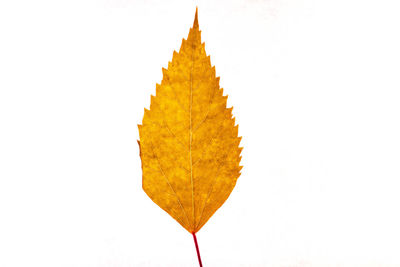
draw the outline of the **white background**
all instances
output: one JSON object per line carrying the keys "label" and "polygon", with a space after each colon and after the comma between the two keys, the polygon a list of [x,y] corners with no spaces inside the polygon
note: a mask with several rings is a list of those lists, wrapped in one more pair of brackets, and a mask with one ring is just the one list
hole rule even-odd
{"label": "white background", "polygon": [[400,51],[400,1],[254,0],[207,1],[101,0],[57,1],[51,0],[21,1],[1,0],[0,7],[0,267],[155,266],[198,266],[192,236],[150,200],[142,190],[137,127],[162,75],[161,68],[165,67],[193,23],[195,5],[199,6],[199,22],[206,48],[216,69],[238,122],[243,145],[242,175],[230,198],[198,234],[204,266],[400,266]]}

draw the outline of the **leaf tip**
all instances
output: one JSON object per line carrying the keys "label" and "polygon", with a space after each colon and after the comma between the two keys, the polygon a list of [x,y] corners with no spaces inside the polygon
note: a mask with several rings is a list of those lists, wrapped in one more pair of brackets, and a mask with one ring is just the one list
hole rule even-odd
{"label": "leaf tip", "polygon": [[198,20],[198,8],[196,5],[195,20],[194,18],[193,28],[197,27],[198,28],[199,27]]}

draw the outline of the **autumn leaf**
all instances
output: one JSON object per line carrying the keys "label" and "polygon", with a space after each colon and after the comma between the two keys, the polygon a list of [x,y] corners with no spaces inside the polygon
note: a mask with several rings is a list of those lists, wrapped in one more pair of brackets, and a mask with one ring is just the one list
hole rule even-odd
{"label": "autumn leaf", "polygon": [[172,61],[168,63],[168,69],[163,69],[163,78],[161,84],[156,84],[156,96],[151,96],[150,110],[145,109],[142,125],[138,125],[140,139],[139,144],[143,175],[143,189],[149,197],[194,236],[226,200],[232,191],[240,174],[241,148],[238,147],[242,137],[238,137],[238,128],[232,115],[232,108],[226,108],[227,96],[223,96],[223,90],[219,85],[219,77],[216,77],[215,68],[211,66],[210,57],[206,55],[205,44],[201,42],[201,33],[198,22],[197,7],[195,19],[187,39],[183,39],[179,52],[174,51]]}

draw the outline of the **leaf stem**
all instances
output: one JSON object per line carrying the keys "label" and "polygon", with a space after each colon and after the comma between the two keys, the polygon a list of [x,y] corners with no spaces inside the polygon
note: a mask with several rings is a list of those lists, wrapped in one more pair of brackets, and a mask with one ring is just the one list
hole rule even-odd
{"label": "leaf stem", "polygon": [[200,254],[199,248],[196,236],[194,232],[192,234],[193,236],[196,249],[197,254],[200,267],[203,267]]}

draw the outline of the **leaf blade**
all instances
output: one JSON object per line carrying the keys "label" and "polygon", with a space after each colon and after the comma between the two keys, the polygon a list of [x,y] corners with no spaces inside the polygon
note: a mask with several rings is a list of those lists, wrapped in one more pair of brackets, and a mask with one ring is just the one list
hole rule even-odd
{"label": "leaf blade", "polygon": [[143,174],[143,189],[150,198],[183,226],[189,232],[196,233],[226,200],[232,191],[240,174],[241,149],[239,147],[238,128],[232,115],[232,108],[226,108],[227,99],[219,85],[219,77],[216,77],[215,68],[211,66],[210,57],[206,55],[204,43],[201,43],[201,31],[199,30],[197,8],[195,18],[187,39],[183,39],[179,52],[174,51],[172,60],[168,65],[168,69],[163,69],[163,79],[160,85],[157,84],[156,96],[152,96],[150,110],[145,110],[142,124],[139,128],[140,146]]}

